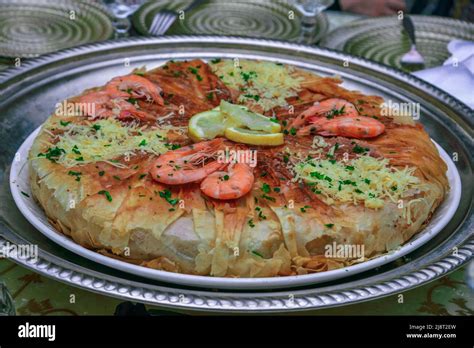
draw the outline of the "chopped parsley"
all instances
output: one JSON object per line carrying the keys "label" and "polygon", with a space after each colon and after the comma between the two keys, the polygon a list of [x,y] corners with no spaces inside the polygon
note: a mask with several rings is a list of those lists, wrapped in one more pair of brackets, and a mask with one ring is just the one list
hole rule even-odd
{"label": "chopped parsley", "polygon": [[68,121],[62,121],[61,119],[60,124],[60,125],[65,127],[66,126],[70,124],[72,122]]}
{"label": "chopped parsley", "polygon": [[265,194],[264,193],[261,197],[270,201],[274,202],[277,200],[273,197],[269,196]]}
{"label": "chopped parsley", "polygon": [[252,228],[256,226],[255,225],[253,221],[253,219],[251,219],[248,221],[248,225]]}
{"label": "chopped parsley", "polygon": [[263,183],[262,188],[261,188],[264,193],[269,193],[271,190],[270,186],[268,185],[269,184]]}
{"label": "chopped parsley", "polygon": [[335,225],[331,223],[323,225],[328,228],[331,228]]}
{"label": "chopped parsley", "polygon": [[368,148],[364,148],[362,147],[357,144],[353,147],[353,152],[359,154],[366,152],[367,152],[371,149]]}
{"label": "chopped parsley", "polygon": [[182,146],[178,144],[165,143],[164,146],[169,149],[171,150],[175,150],[180,148]]}
{"label": "chopped parsley", "polygon": [[38,154],[38,157],[44,157],[54,163],[56,163],[59,158],[61,155],[62,154],[66,153],[64,149],[56,147],[52,148],[50,148],[45,152],[47,153],[42,153]]}
{"label": "chopped parsley", "polygon": [[196,76],[196,77],[198,81],[202,81],[203,80],[202,76],[199,75],[198,70],[198,69],[193,67],[189,67],[188,70],[189,71]]}
{"label": "chopped parsley", "polygon": [[320,173],[316,171],[312,172],[310,174],[311,177],[314,177],[318,179],[322,180],[326,177],[325,175]]}
{"label": "chopped parsley", "polygon": [[266,216],[264,215],[262,210],[261,208],[257,206],[256,208],[255,206],[255,210],[258,211],[258,216],[260,220],[266,220]]}
{"label": "chopped parsley", "polygon": [[159,191],[159,195],[160,197],[165,199],[170,205],[174,206],[179,202],[179,198],[176,198],[172,199],[171,196],[171,191],[167,190],[161,191]]}
{"label": "chopped parsley", "polygon": [[331,119],[335,117],[335,116],[342,115],[344,113],[345,105],[344,105],[339,109],[333,109],[326,114],[326,118],[329,119]]}
{"label": "chopped parsley", "polygon": [[252,71],[251,71],[247,73],[243,72],[240,72],[241,76],[245,82],[249,82],[247,81],[252,78],[257,76],[256,72]]}
{"label": "chopped parsley", "polygon": [[74,180],[79,181],[81,180],[81,177],[82,173],[80,172],[74,171],[70,171],[69,170],[68,175],[74,176],[77,178]]}
{"label": "chopped parsley", "polygon": [[257,103],[260,99],[260,96],[258,95],[247,94],[243,95],[244,97],[255,100]]}
{"label": "chopped parsley", "polygon": [[303,213],[305,213],[308,208],[312,208],[309,206],[305,205],[305,206],[300,208],[300,211]]}
{"label": "chopped parsley", "polygon": [[112,202],[112,198],[111,194],[107,191],[106,190],[102,190],[98,192],[98,194],[105,195],[106,199],[110,202]]}

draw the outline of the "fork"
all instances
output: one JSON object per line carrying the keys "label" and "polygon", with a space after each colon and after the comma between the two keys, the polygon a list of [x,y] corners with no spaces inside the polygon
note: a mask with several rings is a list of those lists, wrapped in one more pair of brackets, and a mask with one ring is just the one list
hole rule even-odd
{"label": "fork", "polygon": [[[150,27],[148,31],[150,35],[156,36],[160,36],[164,34],[171,26],[175,21],[179,14],[174,11],[165,9],[158,12],[153,19]],[[194,0],[189,6],[181,10],[184,12],[189,11],[193,8],[199,5],[204,0]]]}
{"label": "fork", "polygon": [[415,29],[412,21],[410,17],[405,15],[403,19],[403,27],[408,35],[411,42],[411,46],[410,50],[401,57],[400,62],[403,64],[415,64],[424,65],[424,59],[422,55],[417,51],[416,46]]}

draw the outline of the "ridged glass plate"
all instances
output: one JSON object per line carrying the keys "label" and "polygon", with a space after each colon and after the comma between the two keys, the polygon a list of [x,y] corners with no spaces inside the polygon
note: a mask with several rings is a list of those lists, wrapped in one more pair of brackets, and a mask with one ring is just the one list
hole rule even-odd
{"label": "ridged glass plate", "polygon": [[[406,69],[400,62],[400,58],[410,49],[411,43],[402,26],[402,21],[395,16],[364,19],[351,22],[332,31],[321,40],[320,45],[326,47],[343,51],[352,55],[358,56],[401,69]],[[425,59],[425,67],[427,68],[441,65],[450,55],[447,49],[447,45],[452,39],[474,40],[474,23],[470,23],[453,19],[431,16],[414,16],[412,18],[414,24],[417,43],[417,49]]]}
{"label": "ridged glass plate", "polygon": [[[184,14],[184,18],[178,18],[166,33],[168,35],[225,35],[254,37],[292,41],[298,40],[300,33],[301,18],[297,10],[289,5],[289,1],[275,0],[242,0],[228,1],[210,0]],[[164,9],[172,10],[178,13],[190,4],[193,0],[156,0],[145,3],[133,16],[133,23],[138,32],[144,35],[151,35],[149,29],[156,13]],[[325,14],[321,13],[317,17],[314,24],[313,42],[317,42],[325,35],[328,29],[328,22]]]}
{"label": "ridged glass plate", "polygon": [[32,57],[66,48],[88,43],[110,39],[114,32],[109,14],[97,2],[90,0],[0,0],[0,56],[11,57]]}

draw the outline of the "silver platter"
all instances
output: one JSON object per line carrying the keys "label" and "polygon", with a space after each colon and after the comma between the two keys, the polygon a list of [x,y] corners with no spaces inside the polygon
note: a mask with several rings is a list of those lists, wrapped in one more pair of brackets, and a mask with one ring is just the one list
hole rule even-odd
{"label": "silver platter", "polygon": [[[474,256],[474,218],[472,214],[472,157],[474,146],[472,141],[474,113],[467,106],[433,86],[404,73],[366,60],[330,50],[281,42],[251,39],[214,37],[209,36],[171,37],[162,38],[137,38],[111,42],[97,43],[66,50],[29,61],[20,67],[8,69],[0,73],[0,137],[2,144],[0,155],[0,250],[12,244],[38,244],[39,255],[37,259],[15,257],[14,261],[46,276],[92,291],[120,298],[168,307],[205,311],[252,312],[293,311],[336,306],[368,300],[400,292],[436,279],[468,262]],[[23,217],[14,204],[8,184],[9,166],[17,149],[24,139],[50,115],[56,103],[87,88],[102,84],[114,76],[125,73],[138,66],[146,65],[151,68],[171,59],[212,58],[216,57],[247,58],[277,61],[312,70],[323,75],[339,74],[344,80],[346,87],[380,95],[395,102],[415,102],[421,104],[421,121],[432,138],[457,159],[456,164],[461,178],[463,190],[459,207],[451,222],[434,238],[422,247],[402,258],[376,269],[338,281],[280,291],[229,291],[210,289],[201,290],[150,280],[111,269],[74,254],[50,241],[31,226]]]}

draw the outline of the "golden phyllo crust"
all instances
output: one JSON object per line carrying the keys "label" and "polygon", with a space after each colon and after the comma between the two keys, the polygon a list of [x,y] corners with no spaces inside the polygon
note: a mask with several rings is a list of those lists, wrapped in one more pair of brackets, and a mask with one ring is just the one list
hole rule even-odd
{"label": "golden phyllo crust", "polygon": [[[151,99],[133,91],[119,89],[115,98],[106,97],[107,86],[95,88],[64,102],[80,106],[85,96],[105,97],[101,116],[89,110],[58,110],[44,124],[30,151],[29,160],[31,190],[53,225],[80,245],[106,255],[143,266],[172,272],[223,277],[273,277],[322,272],[361,262],[398,248],[423,228],[444,198],[449,188],[446,176],[447,167],[423,127],[408,117],[398,118],[382,115],[382,98],[344,89],[338,77],[321,77],[305,71],[267,62],[245,61],[232,77],[232,61],[216,60],[209,62],[194,60],[185,62],[170,62],[152,71],[137,70],[130,74],[150,81],[160,93]],[[170,186],[151,177],[152,167],[161,155],[193,144],[187,133],[188,120],[194,115],[217,107],[221,100],[246,105],[249,109],[277,120],[284,130],[284,144],[277,146],[253,146],[222,139],[220,146],[256,151],[257,163],[253,170],[254,180],[250,191],[237,199],[216,199],[202,193],[199,181]],[[354,138],[338,135],[300,134],[290,127],[295,118],[316,103],[331,98],[342,99],[356,106],[359,114],[376,120],[384,126],[383,134],[368,138]],[[337,245],[363,246],[363,256],[328,254],[328,248]],[[121,97],[119,93],[130,93],[129,98]]]}

